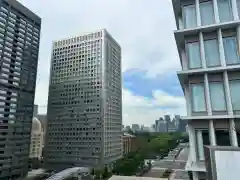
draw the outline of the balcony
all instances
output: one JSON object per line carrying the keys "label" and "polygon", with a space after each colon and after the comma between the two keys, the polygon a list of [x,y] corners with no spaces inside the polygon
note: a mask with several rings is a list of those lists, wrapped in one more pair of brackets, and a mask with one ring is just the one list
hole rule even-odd
{"label": "balcony", "polygon": [[240,66],[239,64],[237,65],[222,66],[207,68],[191,69],[179,71],[177,73],[180,83],[182,87],[184,86],[185,82],[188,82],[188,77],[192,75],[198,75],[203,76],[205,72],[206,73],[220,73],[226,71],[230,72],[231,71],[238,71],[240,70]]}

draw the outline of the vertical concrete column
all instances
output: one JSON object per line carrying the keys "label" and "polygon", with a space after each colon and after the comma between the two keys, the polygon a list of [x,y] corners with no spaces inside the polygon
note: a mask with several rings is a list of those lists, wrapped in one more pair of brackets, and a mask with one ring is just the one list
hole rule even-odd
{"label": "vertical concrete column", "polygon": [[186,52],[185,50],[181,50],[181,54],[182,68],[183,70],[187,70],[188,68],[188,64]]}
{"label": "vertical concrete column", "polygon": [[179,23],[179,28],[180,30],[185,28],[184,27],[183,17],[182,17],[178,19]]}
{"label": "vertical concrete column", "polygon": [[218,9],[217,0],[213,0],[213,6],[214,12],[215,22],[218,23],[220,22],[219,18],[219,14]]}
{"label": "vertical concrete column", "polygon": [[210,138],[210,142],[212,146],[216,146],[217,145],[216,142],[216,137],[214,125],[212,118],[211,120],[210,118],[209,123],[209,130]]}
{"label": "vertical concrete column", "polygon": [[239,18],[238,14],[237,1],[235,0],[231,0],[232,11],[233,13],[233,18],[234,20],[238,20]]}
{"label": "vertical concrete column", "polygon": [[201,20],[200,11],[199,0],[195,0],[196,8],[196,12],[197,22],[197,26],[201,26]]}
{"label": "vertical concrete column", "polygon": [[200,48],[200,53],[202,64],[202,68],[206,68],[207,65],[206,64],[205,52],[204,47],[204,41],[203,34],[201,31],[199,34]]}
{"label": "vertical concrete column", "polygon": [[204,74],[204,78],[205,92],[206,102],[207,112],[210,117],[212,114],[211,102],[210,95],[209,84],[208,77],[207,73]]}
{"label": "vertical concrete column", "polygon": [[199,180],[198,177],[198,172],[193,172],[193,180]]}
{"label": "vertical concrete column", "polygon": [[222,32],[221,29],[218,29],[217,34],[218,38],[219,46],[220,60],[221,66],[226,67],[226,63],[224,49],[222,36]]}
{"label": "vertical concrete column", "polygon": [[199,155],[198,153],[199,157],[199,160],[204,160],[205,159],[204,156],[204,146],[203,141],[202,130],[197,130],[197,139],[198,151]]}
{"label": "vertical concrete column", "polygon": [[237,135],[235,127],[235,123],[234,119],[230,119],[229,122],[229,129],[230,137],[231,145],[235,147],[238,147],[238,142]]}
{"label": "vertical concrete column", "polygon": [[223,76],[224,83],[225,95],[227,110],[229,115],[233,115],[233,109],[231,101],[230,89],[229,84],[228,76],[227,71],[224,71]]}
{"label": "vertical concrete column", "polygon": [[194,162],[196,162],[197,153],[195,152],[197,152],[196,145],[196,141],[195,130],[192,126],[192,125],[188,123],[188,130],[189,136],[190,148],[190,152],[191,160]]}
{"label": "vertical concrete column", "polygon": [[192,113],[191,107],[191,103],[192,105],[191,100],[190,95],[191,97],[190,89],[188,85],[184,85],[184,89],[186,104],[187,112],[187,116],[191,116],[191,111]]}
{"label": "vertical concrete column", "polygon": [[[237,39],[239,45],[240,43],[240,24],[237,28]],[[240,55],[240,46],[238,46],[238,55]],[[239,11],[240,11],[240,10],[239,9]]]}

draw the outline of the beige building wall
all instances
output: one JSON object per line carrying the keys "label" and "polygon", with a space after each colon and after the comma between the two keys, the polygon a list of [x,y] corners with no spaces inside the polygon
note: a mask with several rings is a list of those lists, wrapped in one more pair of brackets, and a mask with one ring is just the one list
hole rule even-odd
{"label": "beige building wall", "polygon": [[29,157],[32,158],[36,158],[40,159],[42,156],[42,151],[44,142],[42,129],[40,121],[36,118],[33,118],[32,126],[31,137],[30,152]]}

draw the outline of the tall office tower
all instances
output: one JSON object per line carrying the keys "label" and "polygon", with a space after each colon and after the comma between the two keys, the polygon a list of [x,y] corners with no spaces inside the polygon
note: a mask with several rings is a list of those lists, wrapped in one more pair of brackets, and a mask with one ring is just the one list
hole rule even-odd
{"label": "tall office tower", "polygon": [[171,118],[170,115],[164,115],[164,120],[166,124],[165,123],[166,127],[166,132],[168,132],[170,123],[171,122]]}
{"label": "tall office tower", "polygon": [[22,178],[28,172],[28,160],[33,111],[35,90],[36,79],[38,59],[39,41],[40,37],[41,19],[31,11],[15,0],[0,0],[0,130],[0,179],[5,180]]}
{"label": "tall office tower", "polygon": [[122,101],[121,78],[121,49],[119,45],[105,29],[84,35],[53,42],[51,69],[51,77],[49,89],[48,108],[47,120],[48,120],[45,155],[46,164],[47,168],[53,168],[60,169],[71,166],[83,166],[90,167],[107,165],[116,160],[122,156]]}
{"label": "tall office tower", "polygon": [[190,155],[186,166],[186,170],[193,171],[193,180],[206,179],[206,168],[204,164],[205,157],[203,145],[222,146],[238,146],[238,136],[240,128],[239,114],[240,110],[240,98],[239,94],[240,90],[240,60],[239,55],[240,23],[239,19],[240,11],[240,0],[173,0],[173,7],[176,19],[177,29],[174,33],[182,67],[182,70],[178,72],[178,77],[183,88],[186,100],[187,110],[187,116],[181,118],[188,122],[188,130],[190,142]]}

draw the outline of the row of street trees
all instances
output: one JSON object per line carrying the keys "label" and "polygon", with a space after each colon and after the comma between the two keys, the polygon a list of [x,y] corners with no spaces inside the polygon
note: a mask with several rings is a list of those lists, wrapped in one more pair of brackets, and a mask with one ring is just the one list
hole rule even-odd
{"label": "row of street trees", "polygon": [[176,147],[179,141],[182,137],[182,134],[178,133],[156,133],[152,134],[146,133],[143,133],[139,134],[134,134],[136,135],[139,147],[138,147],[137,151],[133,152],[131,152],[127,155],[121,159],[117,160],[113,169],[113,174],[124,175],[128,176],[135,175],[144,169],[144,160],[147,159],[155,159],[158,155],[162,158],[167,155],[170,150]]}

